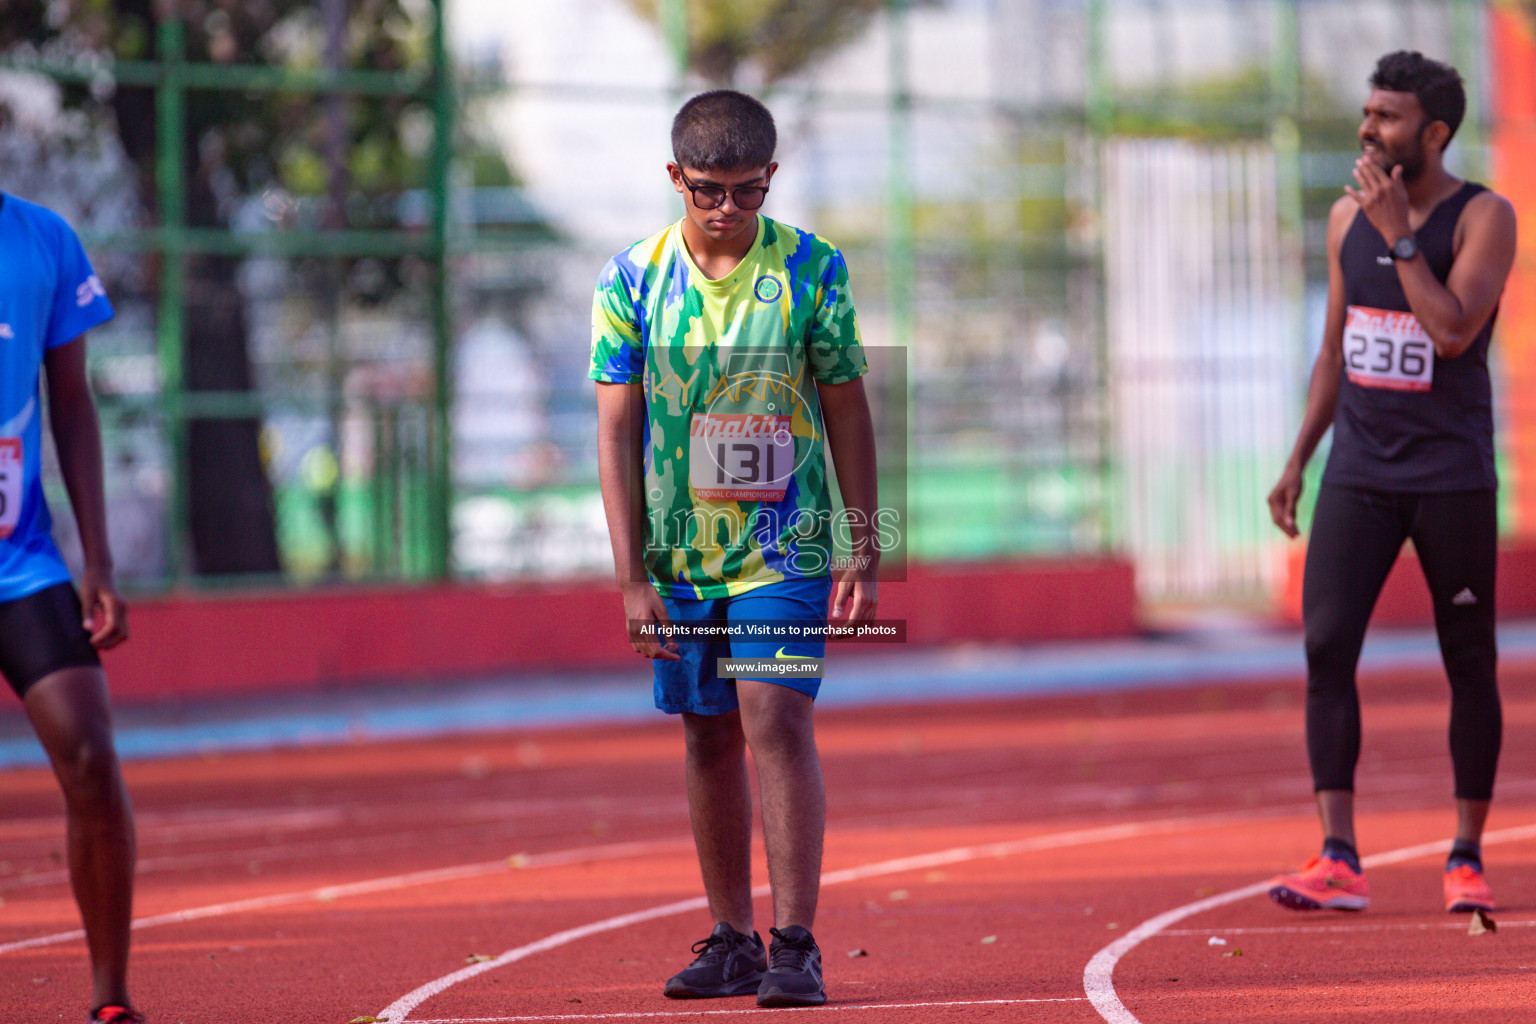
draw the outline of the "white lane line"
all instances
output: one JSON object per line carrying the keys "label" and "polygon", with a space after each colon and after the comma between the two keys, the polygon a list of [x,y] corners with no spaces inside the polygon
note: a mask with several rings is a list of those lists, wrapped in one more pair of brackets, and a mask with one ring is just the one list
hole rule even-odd
{"label": "white lane line", "polygon": [[[289,861],[316,860],[326,857],[340,860],[352,855],[412,849],[438,839],[442,833],[435,833],[424,839],[420,836],[387,836],[377,840],[362,838],[306,843],[287,843],[277,846],[141,858],[136,865],[136,877],[167,871],[183,871],[196,868],[251,864],[268,865]],[[0,892],[65,884],[70,880],[66,869],[0,880]]]}
{"label": "white lane line", "polygon": [[[626,858],[690,845],[687,840],[657,840],[619,843],[534,854],[518,854],[500,860],[390,876],[348,884],[264,896],[194,908],[134,920],[131,927],[137,930],[311,902],[329,902],[345,897],[397,890],[416,886],[492,875],[507,871]],[[1231,816],[1218,815],[1211,818],[1174,819],[1043,836],[999,845],[1009,847],[1011,852],[1140,835],[1149,835],[1206,822],[1217,823],[1231,820]],[[84,939],[84,930],[78,929],[0,944],[0,955]],[[862,876],[838,872],[834,881],[850,881]],[[1077,836],[1101,836],[1080,840]],[[980,856],[1001,856],[986,852]],[[916,867],[930,866],[926,861]]]}
{"label": "white lane line", "polygon": [[[1194,915],[1267,892],[1270,882],[1266,880],[1190,903],[1147,920],[1095,954],[1085,967],[1083,983],[1087,998],[1108,1024],[1142,1024],[1123,1004],[1114,989],[1112,977],[1115,966],[1124,955],[1144,941],[1176,923]],[[1401,862],[1448,851],[1451,845],[1450,841],[1444,840],[1401,848],[1362,859],[1362,867],[1374,867]],[[1536,838],[1536,824],[1487,833],[1483,838],[1484,845]]]}
{"label": "white lane line", "polygon": [[[444,1018],[419,1020],[413,1024],[520,1024],[524,1022],[557,1021],[618,1020],[650,1018],[691,1017],[713,1015],[771,1014],[779,1011],[768,1008],[745,1008],[727,1010],[663,1011],[591,1014],[566,1014],[463,1018]],[[836,1011],[885,1010],[890,1009],[1033,1004],[1044,1003],[1085,1002],[1086,997],[1058,997],[900,1003],[832,1004],[818,1008],[818,1014]]]}
{"label": "white lane line", "polygon": [[[1469,916],[1459,914],[1459,920],[1411,923],[1327,926],[1255,927],[1192,929],[1168,929],[1161,932],[1155,937],[1201,937],[1238,935],[1342,933],[1393,931],[1424,931],[1445,929],[1465,931],[1469,928]],[[1536,927],[1536,920],[1510,920],[1500,917],[1496,922],[1500,929],[1527,927]]]}
{"label": "white lane line", "polygon": [[[1168,833],[1266,816],[1262,814],[1220,814],[1149,821],[1039,835],[1024,839],[969,846],[901,858],[825,873],[820,880],[823,886],[936,867],[985,858],[996,858],[1036,851]],[[594,935],[708,906],[701,896],[612,917],[553,934],[529,944],[506,951],[495,958],[469,966],[429,982],[403,996],[374,1016],[394,1024],[403,1021],[423,1002],[461,982],[528,957]],[[768,886],[755,887],[753,897],[768,895]]]}
{"label": "white lane line", "polygon": [[[507,824],[520,817],[531,817],[562,809],[569,813],[576,800],[512,801],[483,801],[455,809],[455,820],[422,826],[415,832],[400,832],[391,820],[409,817],[401,811],[420,804],[391,805],[388,818],[374,809],[356,823],[355,836],[199,852],[140,856],[136,875],[201,867],[291,862],[323,858],[343,859],[371,851],[408,850],[450,842],[515,843],[517,833]],[[218,821],[199,828],[208,835],[256,831],[270,835],[280,829],[317,828],[343,824],[345,814],[339,810],[324,810],[284,816],[259,815],[254,825],[220,830]],[[12,889],[39,888],[68,883],[67,869],[0,876],[0,895]],[[139,849],[172,847],[180,840],[205,838],[203,834],[180,836],[182,829],[157,826],[151,830],[139,819]],[[629,820],[686,814],[686,803],[676,802],[627,805],[623,812]],[[47,824],[49,840],[57,840],[58,819],[36,819]],[[603,813],[582,803],[576,813]],[[0,847],[0,859],[20,860],[20,854],[5,855]]]}
{"label": "white lane line", "polygon": [[[170,843],[244,833],[264,833],[277,830],[304,830],[345,824],[345,811],[340,808],[315,808],[297,811],[291,810],[254,809],[250,811],[216,810],[180,812],[147,812],[134,818],[141,841]],[[15,843],[30,841],[56,842],[59,831],[59,819],[55,816],[13,820],[0,824],[0,842]]]}
{"label": "white lane line", "polygon": [[[131,927],[137,930],[284,906],[314,902],[331,902],[343,898],[516,871],[630,857],[687,845],[674,840],[631,842],[534,854],[519,854],[497,860],[397,875],[295,892],[281,893],[183,910],[134,920]],[[78,929],[0,944],[0,954],[64,943],[85,938],[83,930]]]}
{"label": "white lane line", "polygon": [[[410,886],[476,877],[510,870],[508,861],[501,861],[414,873],[298,892],[282,893],[184,910],[134,920],[131,927],[135,930],[308,902],[329,902],[347,896],[404,888]],[[0,954],[61,943],[85,937],[83,930],[73,930],[0,945]]]}

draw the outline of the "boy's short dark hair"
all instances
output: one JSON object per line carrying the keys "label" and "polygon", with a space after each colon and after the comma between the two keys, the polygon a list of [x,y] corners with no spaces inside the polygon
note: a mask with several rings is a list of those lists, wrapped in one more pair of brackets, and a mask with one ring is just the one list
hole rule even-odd
{"label": "boy's short dark hair", "polygon": [[1373,88],[1396,92],[1413,93],[1430,121],[1442,121],[1448,125],[1447,145],[1458,129],[1466,111],[1466,98],[1462,80],[1458,72],[1449,65],[1428,58],[1418,51],[1395,51],[1380,58],[1369,83]]}
{"label": "boy's short dark hair", "polygon": [[678,165],[702,171],[710,171],[765,166],[772,161],[776,145],[776,129],[772,115],[760,101],[743,93],[725,88],[699,94],[686,102],[674,118],[671,135],[674,158]]}

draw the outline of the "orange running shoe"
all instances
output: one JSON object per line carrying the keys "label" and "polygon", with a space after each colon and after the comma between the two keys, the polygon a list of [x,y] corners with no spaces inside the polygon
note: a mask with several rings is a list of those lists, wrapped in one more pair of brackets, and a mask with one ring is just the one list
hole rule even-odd
{"label": "orange running shoe", "polygon": [[1464,863],[1444,873],[1444,889],[1447,911],[1453,913],[1469,913],[1476,910],[1491,911],[1495,908],[1491,891],[1480,871],[1468,864]]}
{"label": "orange running shoe", "polygon": [[1280,905],[1297,910],[1331,909],[1357,911],[1365,910],[1369,904],[1369,886],[1363,874],[1354,871],[1344,862],[1327,857],[1319,856],[1312,859],[1297,873],[1278,876],[1272,881],[1269,891],[1270,898]]}

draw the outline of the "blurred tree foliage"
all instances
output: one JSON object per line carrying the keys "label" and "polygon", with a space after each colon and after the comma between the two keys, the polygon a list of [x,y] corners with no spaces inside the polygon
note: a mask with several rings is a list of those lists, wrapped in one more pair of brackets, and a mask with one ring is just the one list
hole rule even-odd
{"label": "blurred tree foliage", "polygon": [[[323,99],[299,93],[245,93],[222,91],[193,91],[187,96],[188,171],[217,177],[221,199],[228,200],[230,187],[249,195],[275,185],[298,197],[325,194],[330,178],[325,156],[328,127]],[[251,63],[310,71],[326,65],[327,35],[323,4],[296,0],[183,0],[175,5],[186,27],[186,60],[216,64]],[[420,98],[347,98],[343,158],[350,193],[345,212],[349,227],[390,226],[392,209],[368,199],[423,184],[432,140],[430,108]],[[0,48],[28,42],[48,58],[67,60],[106,53],[123,60],[153,60],[159,11],[172,5],[154,0],[77,0],[71,4],[0,0]],[[430,58],[431,5],[395,0],[343,0],[339,66],[350,69],[422,71]],[[145,172],[152,170],[154,139],[153,97],[149,89],[119,88],[112,99],[126,147]],[[193,221],[206,223],[220,211],[188,210]]]}
{"label": "blurred tree foliage", "polygon": [[[186,224],[195,227],[228,227],[237,220],[250,231],[253,210],[273,229],[400,228],[403,191],[426,187],[434,127],[428,101],[414,97],[318,97],[298,92],[188,91],[182,152]],[[183,21],[187,61],[217,64],[253,63],[302,71],[326,67],[428,73],[434,7],[420,0],[0,0],[0,51],[23,52],[44,64],[82,62],[108,55],[119,60],[154,60],[160,18],[174,15]],[[258,419],[191,420],[187,437],[193,565],[200,574],[279,572],[271,487],[260,456]],[[254,386],[243,298],[236,281],[238,258],[199,256],[188,259],[184,380],[188,391],[251,391]],[[156,210],[156,109],[152,88],[69,86],[67,103],[109,103],[125,150],[138,169],[145,209]],[[414,276],[400,261],[361,260],[343,264],[319,259],[298,262],[297,277],[315,295],[378,302]],[[490,184],[510,183],[513,175],[492,147],[476,144],[467,163]]]}
{"label": "blurred tree foliage", "polygon": [[745,68],[751,66],[767,86],[806,68],[861,34],[875,15],[890,6],[890,0],[625,0],[638,14],[666,28],[664,22],[669,2],[682,3],[686,11],[688,68],[716,86],[733,86]]}

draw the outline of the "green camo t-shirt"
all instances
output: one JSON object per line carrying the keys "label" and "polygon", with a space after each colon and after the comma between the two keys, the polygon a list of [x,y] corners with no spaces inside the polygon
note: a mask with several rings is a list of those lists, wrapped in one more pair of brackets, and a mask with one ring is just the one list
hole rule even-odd
{"label": "green camo t-shirt", "polygon": [[831,555],[831,518],[821,413],[815,382],[838,385],[867,373],[844,259],[837,249],[816,235],[759,216],[757,241],[729,276],[711,281],[697,269],[682,239],[680,221],[610,259],[601,274],[594,298],[591,379],[613,383],[643,382],[647,410],[644,463],[646,496],[645,561],[654,584],[666,595],[691,599],[734,596],[771,582],[828,575]]}

